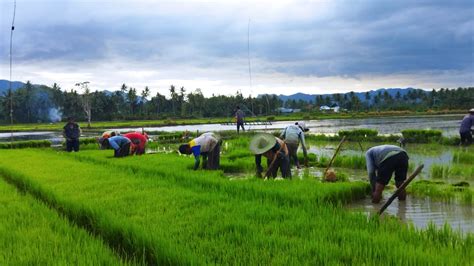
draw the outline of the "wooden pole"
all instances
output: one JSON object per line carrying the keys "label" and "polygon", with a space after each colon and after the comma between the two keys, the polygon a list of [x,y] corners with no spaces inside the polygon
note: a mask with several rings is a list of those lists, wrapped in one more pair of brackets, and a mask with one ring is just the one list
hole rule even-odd
{"label": "wooden pole", "polygon": [[332,165],[332,164],[340,149],[342,145],[346,138],[346,136],[343,136],[343,137],[339,144],[338,145],[337,149],[336,150],[327,167],[324,172],[323,177],[324,179],[325,177],[327,172]]}
{"label": "wooden pole", "polygon": [[410,176],[406,181],[402,183],[402,184],[393,194],[386,202],[381,208],[378,212],[379,215],[381,215],[385,210],[393,201],[398,195],[402,189],[405,189],[412,180],[420,173],[424,166],[423,164],[419,166],[418,167]]}
{"label": "wooden pole", "polygon": [[[268,168],[265,174],[264,178],[267,178],[273,168],[276,161],[278,157],[278,155],[283,148],[283,146],[281,146],[279,150],[278,150],[274,156],[274,157],[272,161],[268,167]],[[286,145],[285,143],[284,145]]]}

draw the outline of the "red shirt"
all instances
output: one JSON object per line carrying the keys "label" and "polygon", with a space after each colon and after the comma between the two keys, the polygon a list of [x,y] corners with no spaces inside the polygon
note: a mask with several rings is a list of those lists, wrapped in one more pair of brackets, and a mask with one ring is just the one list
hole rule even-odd
{"label": "red shirt", "polygon": [[[133,132],[121,135],[131,140],[137,147],[138,150],[143,151],[144,151],[146,143],[147,143],[147,137],[145,133],[144,135],[138,132]],[[139,144],[135,144],[137,142],[139,142]]]}

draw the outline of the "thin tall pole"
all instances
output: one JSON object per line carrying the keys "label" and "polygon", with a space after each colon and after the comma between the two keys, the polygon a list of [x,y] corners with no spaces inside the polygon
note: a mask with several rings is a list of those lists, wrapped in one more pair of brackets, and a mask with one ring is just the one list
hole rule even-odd
{"label": "thin tall pole", "polygon": [[12,60],[13,40],[14,24],[15,20],[16,10],[16,0],[14,2],[13,14],[11,30],[10,41],[9,63],[9,68],[10,72],[9,73],[9,84],[10,104],[10,114],[11,134],[11,144],[13,147],[13,101],[12,80]]}
{"label": "thin tall pole", "polygon": [[250,17],[248,20],[248,36],[247,36],[248,41],[247,45],[248,51],[248,61],[249,79],[250,93],[251,97],[250,98],[251,103],[252,115],[254,112],[252,96],[253,92],[252,85],[251,65],[250,56]]}

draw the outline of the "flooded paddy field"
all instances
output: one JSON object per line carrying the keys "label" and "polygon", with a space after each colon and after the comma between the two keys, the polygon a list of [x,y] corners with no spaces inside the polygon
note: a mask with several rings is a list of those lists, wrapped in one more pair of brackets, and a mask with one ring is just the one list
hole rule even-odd
{"label": "flooded paddy field", "polygon": [[[335,134],[341,129],[347,130],[363,128],[369,128],[377,130],[381,134],[399,134],[401,130],[414,128],[425,129],[438,129],[443,131],[443,135],[448,136],[453,136],[458,135],[459,124],[463,115],[439,115],[437,116],[394,117],[359,119],[336,119],[314,120],[306,121],[311,133],[326,134]],[[144,130],[150,132],[166,132],[185,131],[198,132],[235,130],[235,126],[230,125],[212,124],[200,124],[198,125],[187,125],[154,127],[145,127]],[[55,142],[63,140],[61,132],[51,131],[36,131],[32,132],[13,132],[13,138],[15,141],[20,140],[49,140]],[[297,121],[280,121],[278,122],[272,122],[272,125],[254,125],[246,126],[246,129],[251,131],[274,130],[278,130],[283,128],[289,124],[293,124]],[[130,128],[103,129],[106,130],[114,130],[120,132],[139,131],[143,128],[128,127]],[[11,133],[0,133],[0,142],[5,141],[10,141]],[[98,136],[101,131],[93,132],[86,131],[82,133],[84,137],[93,136]]]}
{"label": "flooded paddy field", "polygon": [[[111,150],[98,150],[97,145],[85,145],[80,152],[71,154],[51,149],[31,149],[3,150],[0,154],[0,176],[10,186],[16,186],[39,202],[44,202],[52,211],[64,213],[71,222],[98,235],[110,247],[120,246],[126,256],[144,264],[158,264],[171,261],[176,265],[191,262],[210,264],[232,260],[242,264],[307,264],[344,263],[348,257],[352,263],[378,263],[380,259],[393,264],[402,261],[449,265],[462,265],[470,263],[474,255],[473,245],[472,178],[464,169],[469,169],[469,157],[474,149],[436,144],[406,144],[412,165],[425,164],[424,172],[409,186],[407,202],[395,200],[380,220],[374,213],[381,207],[370,202],[363,151],[379,143],[365,142],[345,142],[333,166],[339,181],[332,183],[322,181],[323,172],[338,143],[337,141],[321,141],[309,140],[309,167],[298,170],[293,167],[293,179],[260,179],[255,177],[255,159],[248,149],[251,134],[224,134],[220,171],[192,170],[195,158],[177,153],[177,146],[183,141],[179,138],[165,140],[158,138],[148,144],[147,155],[115,159]],[[393,192],[394,186],[390,185],[384,196],[385,200]],[[23,164],[23,158],[28,158],[28,168]]]}

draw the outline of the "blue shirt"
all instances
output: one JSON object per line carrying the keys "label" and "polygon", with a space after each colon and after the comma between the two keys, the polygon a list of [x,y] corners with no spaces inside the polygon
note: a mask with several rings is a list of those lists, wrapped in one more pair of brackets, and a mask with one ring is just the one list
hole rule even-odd
{"label": "blue shirt", "polygon": [[110,145],[114,150],[118,150],[124,145],[131,142],[130,139],[127,138],[122,136],[113,136],[115,137],[110,137],[108,140]]}
{"label": "blue shirt", "polygon": [[470,132],[471,128],[474,124],[474,116],[473,114],[469,114],[465,116],[464,116],[463,120],[462,120],[459,132],[462,133],[466,133]]}

